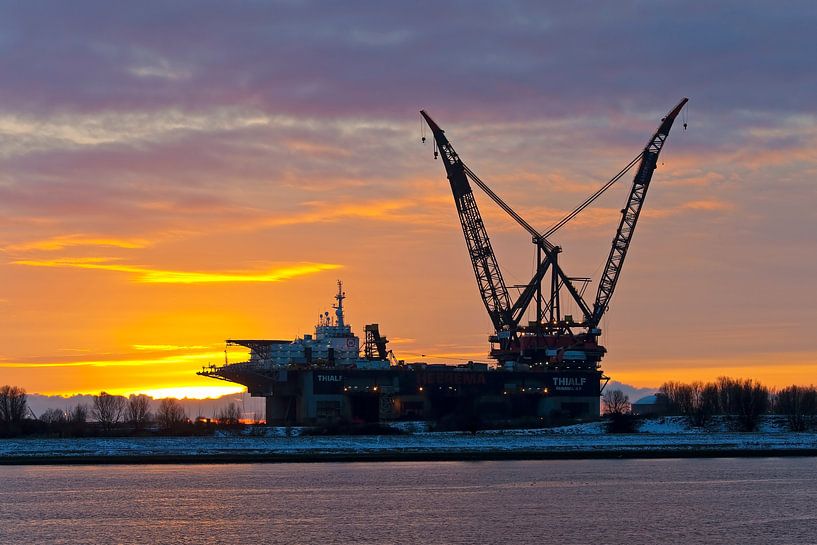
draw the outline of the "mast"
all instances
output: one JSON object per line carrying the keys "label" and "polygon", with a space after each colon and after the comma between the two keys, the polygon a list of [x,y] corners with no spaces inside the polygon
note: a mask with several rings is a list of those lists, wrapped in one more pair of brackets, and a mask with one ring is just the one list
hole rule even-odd
{"label": "mast", "polygon": [[346,297],[342,287],[342,281],[338,279],[337,283],[338,287],[338,292],[335,298],[337,301],[337,305],[332,306],[335,310],[336,318],[337,319],[336,324],[339,328],[343,329],[344,325],[343,301]]}

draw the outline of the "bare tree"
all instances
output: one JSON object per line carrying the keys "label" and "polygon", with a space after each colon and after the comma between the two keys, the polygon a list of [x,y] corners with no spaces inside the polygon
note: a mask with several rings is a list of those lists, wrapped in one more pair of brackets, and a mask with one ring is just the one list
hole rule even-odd
{"label": "bare tree", "polygon": [[688,405],[688,401],[689,395],[688,386],[679,382],[671,381],[667,381],[660,387],[659,392],[667,399],[667,409],[670,414],[683,415],[684,406]]}
{"label": "bare tree", "polygon": [[39,420],[47,424],[52,425],[56,425],[63,424],[67,422],[67,417],[65,411],[55,408],[44,410],[40,416]]}
{"label": "bare tree", "polygon": [[681,389],[682,393],[682,412],[687,418],[690,424],[695,427],[704,427],[711,421],[712,417],[718,410],[718,390],[716,384],[710,383],[694,382],[688,385],[684,385]]}
{"label": "bare tree", "polygon": [[0,423],[9,424],[19,424],[25,417],[28,411],[26,391],[22,388],[15,386],[5,385],[0,388]]}
{"label": "bare tree", "polygon": [[716,381],[716,386],[718,393],[718,405],[720,413],[728,416],[732,416],[738,414],[739,410],[741,394],[741,385],[738,380],[727,377],[719,377]]}
{"label": "bare tree", "polygon": [[230,426],[237,426],[240,422],[241,416],[241,412],[237,404],[231,401],[227,406],[222,408],[219,412],[216,417],[220,424]]}
{"label": "bare tree", "polygon": [[631,407],[628,396],[621,390],[608,390],[603,395],[602,399],[604,407],[604,415],[620,415],[630,413]]}
{"label": "bare tree", "polygon": [[72,410],[69,414],[69,419],[71,423],[76,424],[86,424],[88,417],[88,407],[84,404],[78,403]]}
{"label": "bare tree", "polygon": [[640,424],[638,418],[632,414],[629,398],[622,390],[607,390],[602,397],[604,408],[604,415],[608,418],[605,426],[608,433],[636,433]]}
{"label": "bare tree", "polygon": [[756,429],[762,415],[768,411],[770,404],[770,394],[768,389],[760,384],[751,380],[739,380],[721,376],[713,383],[695,382],[691,384],[668,382],[661,386],[661,393],[666,395],[672,411],[687,417],[692,426],[705,426],[715,414],[723,414],[734,428],[744,431],[752,431]]}
{"label": "bare tree", "polygon": [[755,431],[760,423],[761,416],[767,412],[770,406],[770,393],[768,388],[750,379],[739,382],[739,394],[737,412],[734,419],[737,426],[741,431]]}
{"label": "bare tree", "polygon": [[790,430],[798,432],[805,431],[814,425],[817,415],[817,389],[813,386],[805,387],[793,385],[783,389],[777,393],[775,401],[775,412],[786,416],[788,424]]}
{"label": "bare tree", "polygon": [[129,396],[126,412],[127,414],[127,420],[133,425],[136,430],[141,430],[150,417],[150,398],[145,395],[142,394],[138,395],[133,395]]}
{"label": "bare tree", "polygon": [[102,392],[93,398],[93,406],[91,412],[94,419],[98,421],[104,430],[110,430],[114,424],[120,422],[125,411],[127,400],[122,396],[111,395],[105,392]]}
{"label": "bare tree", "polygon": [[160,402],[157,414],[157,420],[162,430],[170,431],[176,428],[181,424],[187,421],[187,416],[182,406],[177,399],[170,398],[163,398]]}

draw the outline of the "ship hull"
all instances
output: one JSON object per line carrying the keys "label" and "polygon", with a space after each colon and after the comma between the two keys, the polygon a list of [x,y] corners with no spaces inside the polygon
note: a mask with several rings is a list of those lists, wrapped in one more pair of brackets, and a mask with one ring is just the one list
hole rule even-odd
{"label": "ship hull", "polygon": [[266,419],[268,424],[287,425],[313,425],[337,422],[384,422],[404,420],[440,420],[472,417],[483,423],[523,421],[540,422],[595,418],[599,416],[599,398],[603,376],[598,370],[558,370],[510,371],[449,365],[431,366],[397,366],[380,370],[365,370],[349,368],[312,367],[262,370],[238,363],[219,370],[220,378],[245,385],[251,395],[266,398]]}

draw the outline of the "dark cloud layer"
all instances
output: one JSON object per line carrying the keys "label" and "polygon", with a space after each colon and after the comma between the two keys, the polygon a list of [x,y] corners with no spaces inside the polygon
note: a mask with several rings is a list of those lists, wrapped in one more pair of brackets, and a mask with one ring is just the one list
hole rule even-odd
{"label": "dark cloud layer", "polygon": [[629,1],[610,3],[474,2],[348,3],[336,2],[157,2],[118,3],[100,2],[4,2],[0,31],[0,72],[5,75],[0,97],[3,109],[32,112],[122,110],[154,110],[170,106],[189,110],[240,104],[276,114],[403,117],[422,105],[448,112],[450,116],[528,118],[664,108],[683,93],[695,97],[695,112],[712,114],[745,110],[799,113],[812,110],[817,73],[810,67],[817,44],[817,5],[808,1],[779,4],[740,1],[711,3]]}

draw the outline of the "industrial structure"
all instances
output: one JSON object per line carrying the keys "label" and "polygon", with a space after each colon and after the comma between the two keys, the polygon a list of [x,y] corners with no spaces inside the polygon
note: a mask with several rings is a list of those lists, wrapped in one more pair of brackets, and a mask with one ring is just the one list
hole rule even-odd
{"label": "industrial structure", "polygon": [[[599,416],[599,396],[606,380],[600,362],[607,350],[599,343],[601,321],[613,296],[659,156],[673,123],[687,102],[685,97],[667,114],[642,151],[620,172],[547,231],[541,233],[509,206],[462,161],[443,131],[425,111],[420,111],[433,136],[434,156],[442,158],[482,300],[494,329],[489,338],[492,364],[472,362],[456,365],[399,362],[388,349],[377,324],[366,325],[362,355],[359,339],[344,321],[342,284],[338,283],[334,319],[328,313],[322,314],[314,334],[292,341],[262,340],[227,340],[228,344],[240,345],[251,349],[249,361],[204,369],[198,374],[246,385],[251,395],[266,397],[267,423],[304,424],[340,420],[369,422],[402,419],[440,419],[447,415],[466,414],[489,420]],[[558,259],[563,250],[548,239],[598,198],[636,165],[636,170],[592,305],[583,298],[591,278],[567,276]],[[495,255],[472,188],[471,181],[530,235],[536,252],[536,269],[529,283],[518,287],[516,299],[512,298]],[[566,297],[579,309],[580,316],[563,313]],[[522,322],[532,311],[533,319]]]}

